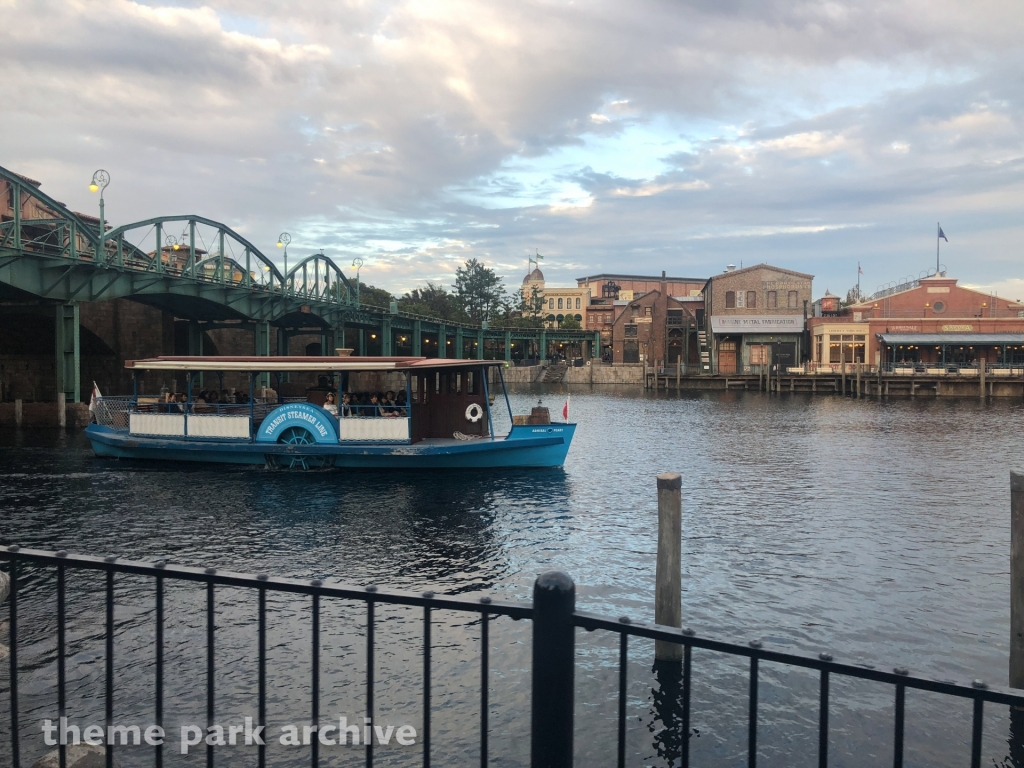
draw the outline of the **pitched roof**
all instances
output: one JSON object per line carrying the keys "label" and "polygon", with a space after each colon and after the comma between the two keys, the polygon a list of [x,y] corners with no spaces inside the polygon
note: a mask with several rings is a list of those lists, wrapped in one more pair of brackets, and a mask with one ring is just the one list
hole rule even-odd
{"label": "pitched roof", "polygon": [[813,280],[813,275],[790,270],[765,263],[761,263],[753,266],[721,273],[712,276],[709,280],[745,273],[757,269],[766,269],[807,279]]}

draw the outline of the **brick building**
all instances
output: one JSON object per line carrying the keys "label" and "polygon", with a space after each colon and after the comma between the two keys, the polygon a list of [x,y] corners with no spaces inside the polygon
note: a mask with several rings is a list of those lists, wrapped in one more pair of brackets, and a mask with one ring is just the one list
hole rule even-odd
{"label": "brick building", "polygon": [[684,303],[660,290],[652,290],[625,303],[612,323],[610,356],[614,364],[638,364],[675,366],[681,358],[684,363],[695,364],[699,359],[699,351],[696,339],[695,318]]}
{"label": "brick building", "polygon": [[811,361],[819,366],[834,366],[842,362],[877,364],[921,363],[975,365],[982,359],[989,365],[1024,364],[1024,304],[959,286],[956,279],[941,274],[910,283],[897,290],[845,307],[835,317],[815,317],[808,321],[812,345]]}
{"label": "brick building", "polygon": [[799,364],[806,352],[804,338],[805,319],[810,307],[813,276],[768,265],[762,264],[738,270],[731,264],[725,272],[708,279],[703,291],[705,309],[711,332],[710,347],[712,371],[725,374],[738,373],[758,373],[764,365],[776,364],[783,368]]}

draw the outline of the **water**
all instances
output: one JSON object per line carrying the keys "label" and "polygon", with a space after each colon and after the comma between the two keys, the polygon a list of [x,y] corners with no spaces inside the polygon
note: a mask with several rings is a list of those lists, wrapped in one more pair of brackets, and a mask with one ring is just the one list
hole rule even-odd
{"label": "water", "polygon": [[[437,473],[290,473],[217,466],[158,466],[94,459],[80,434],[0,432],[0,542],[290,576],[528,600],[536,573],[556,567],[574,576],[581,610],[652,620],[656,540],[655,473],[672,469],[683,474],[683,621],[705,635],[772,645],[946,678],[1006,682],[1009,627],[1009,470],[1021,468],[1021,403],[965,400],[868,401],[736,393],[677,396],[600,388],[573,391],[571,410],[580,427],[564,470]],[[438,612],[434,633],[433,755],[436,766],[478,764],[479,624],[462,615]],[[693,765],[746,765],[746,665],[740,660],[694,651]],[[491,764],[518,767],[529,763],[529,623],[501,619],[491,623]],[[764,664],[761,671],[759,765],[816,765],[817,676]],[[44,752],[38,722],[55,714],[54,576],[42,570],[32,572],[23,604],[21,683],[26,765]],[[205,724],[205,594],[200,586],[168,589],[167,714],[175,753],[180,723]],[[617,703],[617,641],[604,633],[578,634],[576,764],[614,765]],[[377,723],[421,726],[421,612],[378,608]],[[833,679],[830,766],[861,766],[892,762],[892,688]],[[127,578],[118,586],[116,721],[144,724],[152,721],[152,585]],[[69,712],[82,724],[103,722],[102,577],[86,576],[69,586]],[[309,600],[270,599],[270,724],[308,722]],[[233,724],[255,710],[255,598],[236,590],[218,591],[218,720]],[[322,621],[322,717],[362,721],[364,608],[327,600]],[[906,765],[963,765],[969,761],[970,705],[912,692],[907,701]],[[674,734],[664,731],[659,706],[666,685],[651,672],[652,645],[635,639],[630,646],[629,765],[672,765]],[[984,763],[1006,764],[1007,712],[989,707],[985,722]],[[419,765],[419,746],[378,748],[378,765]],[[321,765],[361,764],[361,748],[321,747]],[[274,765],[307,765],[309,748],[271,745]],[[218,751],[218,765],[253,765],[252,751],[228,747]],[[122,750],[122,766],[151,765],[149,750]],[[518,413],[535,403],[540,390],[522,389],[511,396]],[[166,765],[202,765],[206,755],[195,749],[189,756],[167,755]],[[543,394],[552,411],[560,410],[564,395]],[[0,744],[8,741],[6,711],[0,713]]]}

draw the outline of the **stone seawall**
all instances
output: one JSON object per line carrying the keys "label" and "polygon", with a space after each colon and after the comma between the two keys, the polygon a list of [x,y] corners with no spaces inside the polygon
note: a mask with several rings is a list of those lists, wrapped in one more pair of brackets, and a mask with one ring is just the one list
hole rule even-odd
{"label": "stone seawall", "polygon": [[[643,368],[639,365],[620,365],[594,364],[590,366],[568,367],[561,383],[572,384],[610,384],[643,386]],[[536,382],[543,376],[544,366],[533,366],[529,367],[513,367],[502,370],[506,383],[524,384]]]}
{"label": "stone seawall", "polygon": [[[58,427],[58,414],[56,402],[23,402],[21,405],[22,411],[21,427]],[[89,416],[88,403],[66,403],[66,412],[67,428],[85,428],[89,422]],[[0,428],[16,428],[16,403],[0,403]]]}

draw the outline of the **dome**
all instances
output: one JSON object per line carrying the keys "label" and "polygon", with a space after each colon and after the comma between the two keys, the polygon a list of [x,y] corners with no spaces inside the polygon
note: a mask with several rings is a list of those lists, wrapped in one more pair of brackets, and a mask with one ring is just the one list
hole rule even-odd
{"label": "dome", "polygon": [[526,276],[523,281],[523,284],[526,284],[532,281],[544,281],[544,276],[539,268],[536,268]]}

